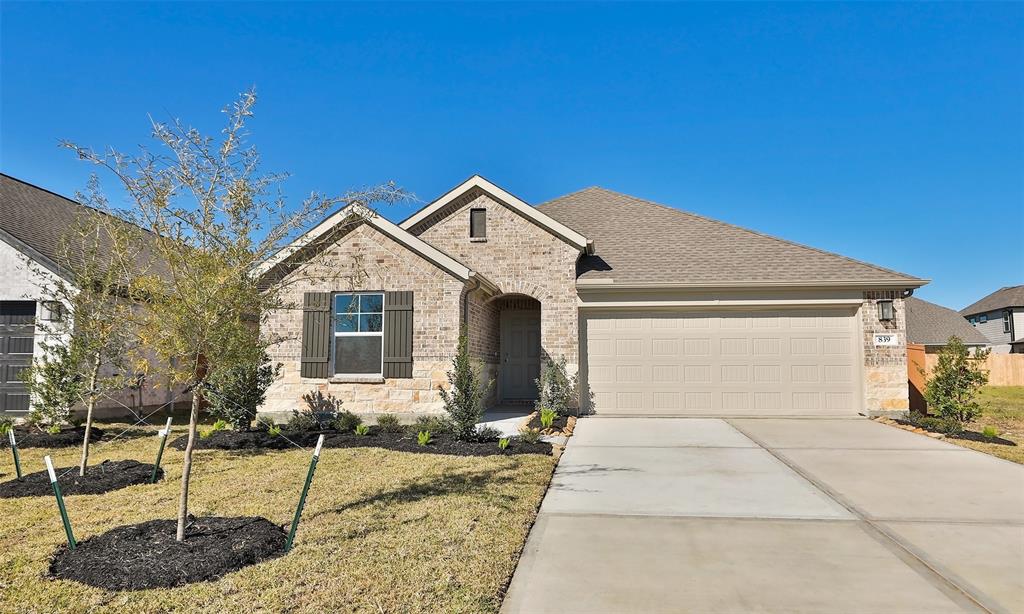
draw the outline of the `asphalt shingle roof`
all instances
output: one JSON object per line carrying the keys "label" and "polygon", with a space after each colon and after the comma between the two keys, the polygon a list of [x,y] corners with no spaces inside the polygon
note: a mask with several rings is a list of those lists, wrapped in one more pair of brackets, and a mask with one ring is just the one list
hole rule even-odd
{"label": "asphalt shingle roof", "polygon": [[592,187],[553,200],[538,206],[539,210],[593,240],[596,248],[595,255],[582,258],[578,267],[578,278],[595,280],[610,278],[617,284],[674,284],[729,283],[756,284],[872,282],[903,284],[912,287],[923,285],[925,280],[821,250],[794,243],[638,198],[597,187]]}
{"label": "asphalt shingle roof", "polygon": [[951,336],[957,336],[966,344],[987,345],[989,340],[957,312],[951,309],[911,296],[905,301],[908,342],[929,345],[944,345]]}
{"label": "asphalt shingle roof", "polygon": [[[34,250],[49,262],[44,264],[61,268],[63,259],[61,244],[67,230],[85,215],[107,215],[70,199],[0,172],[0,229],[25,246]],[[140,267],[145,258],[149,258],[144,244],[140,257]],[[142,237],[153,237],[144,232]],[[75,254],[68,254],[73,259]]]}
{"label": "asphalt shingle roof", "polygon": [[1024,307],[1024,285],[1011,286],[1004,287],[990,294],[965,308],[960,310],[960,314],[967,316],[1012,307]]}

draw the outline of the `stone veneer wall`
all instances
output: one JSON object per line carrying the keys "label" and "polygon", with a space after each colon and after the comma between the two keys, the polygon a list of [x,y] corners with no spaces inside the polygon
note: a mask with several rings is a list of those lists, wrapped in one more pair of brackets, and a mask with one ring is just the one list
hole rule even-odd
{"label": "stone veneer wall", "polygon": [[[866,411],[872,415],[882,413],[901,413],[909,410],[906,334],[906,313],[901,291],[873,291],[864,293],[864,299],[860,312],[863,336],[864,374],[864,402]],[[893,300],[895,320],[891,322],[878,321],[878,300]],[[898,346],[874,347],[873,334],[884,332],[898,334],[899,342]]]}
{"label": "stone veneer wall", "polygon": [[[541,343],[543,351],[553,357],[564,356],[571,374],[578,370],[578,323],[576,281],[576,263],[579,253],[577,249],[506,207],[482,191],[461,199],[454,209],[425,229],[412,229],[423,239],[486,277],[498,286],[503,294],[524,294],[541,302]],[[487,209],[487,236],[485,241],[471,240],[469,236],[469,211],[475,208]]]}
{"label": "stone veneer wall", "polygon": [[[287,275],[282,283],[289,283],[288,298],[298,307],[272,313],[265,326],[268,334],[285,336],[286,340],[270,348],[271,359],[284,365],[282,375],[271,387],[260,411],[283,419],[294,409],[304,405],[301,396],[314,388],[343,399],[345,409],[364,414],[387,413],[441,413],[443,406],[437,391],[439,386],[447,384],[446,374],[457,343],[464,283],[367,225],[361,225],[342,237],[323,253]],[[301,377],[300,372],[303,292],[311,291],[387,291],[409,290],[414,291],[413,378],[390,378],[381,383],[348,383]],[[348,281],[348,277],[360,279],[356,282]]]}

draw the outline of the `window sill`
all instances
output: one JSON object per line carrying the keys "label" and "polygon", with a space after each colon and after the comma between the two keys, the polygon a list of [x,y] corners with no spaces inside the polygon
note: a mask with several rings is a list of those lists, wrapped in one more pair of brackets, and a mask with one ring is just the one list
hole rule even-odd
{"label": "window sill", "polygon": [[471,243],[480,243],[487,242],[487,238],[485,237],[470,237],[470,239],[469,239]]}
{"label": "window sill", "polygon": [[334,376],[328,379],[328,383],[353,383],[376,384],[384,383],[384,377],[378,375],[354,376]]}

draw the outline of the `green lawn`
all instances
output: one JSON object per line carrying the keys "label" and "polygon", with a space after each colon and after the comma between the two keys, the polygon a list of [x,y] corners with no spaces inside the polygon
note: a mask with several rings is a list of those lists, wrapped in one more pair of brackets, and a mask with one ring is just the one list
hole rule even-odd
{"label": "green lawn", "polygon": [[969,431],[981,432],[985,426],[992,426],[997,429],[1000,438],[1015,442],[1015,446],[958,439],[948,439],[953,443],[974,449],[1015,462],[1024,464],[1024,386],[1004,387],[996,387],[988,386],[983,389],[980,399],[985,406],[983,415],[967,427]]}
{"label": "green lawn", "polygon": [[[0,500],[0,611],[5,612],[281,612],[363,611],[368,612],[496,612],[552,472],[554,459],[540,455],[469,457],[412,454],[374,449],[327,449],[323,453],[291,554],[240,570],[216,581],[173,589],[111,593],[66,581],[45,579],[49,556],[64,538],[53,497]],[[310,451],[296,450],[261,454],[212,451],[197,452],[193,470],[191,509],[196,515],[261,515],[281,525],[289,524],[308,466]],[[102,495],[67,497],[67,509],[79,541],[119,525],[175,516],[182,454],[168,447],[163,460],[168,477],[157,485],[140,485]],[[93,461],[131,458],[151,462],[157,445],[154,436],[94,445]],[[43,469],[43,449],[22,450],[22,464],[26,473]],[[52,454],[57,465],[73,465],[79,451],[69,448]],[[8,450],[0,461],[0,481],[14,478]]]}

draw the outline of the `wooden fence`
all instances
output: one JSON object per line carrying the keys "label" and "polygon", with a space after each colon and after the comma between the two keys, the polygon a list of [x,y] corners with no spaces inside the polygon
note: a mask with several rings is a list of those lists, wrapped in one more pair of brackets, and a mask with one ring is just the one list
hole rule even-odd
{"label": "wooden fence", "polygon": [[[908,360],[908,378],[910,402],[911,409],[922,411],[926,408],[923,395],[925,381],[934,368],[938,360],[938,353],[926,353],[925,346],[917,344],[907,344]],[[1024,354],[990,354],[986,362],[986,367],[989,372],[989,386],[1024,386]],[[925,374],[920,373],[919,368],[925,369]]]}

